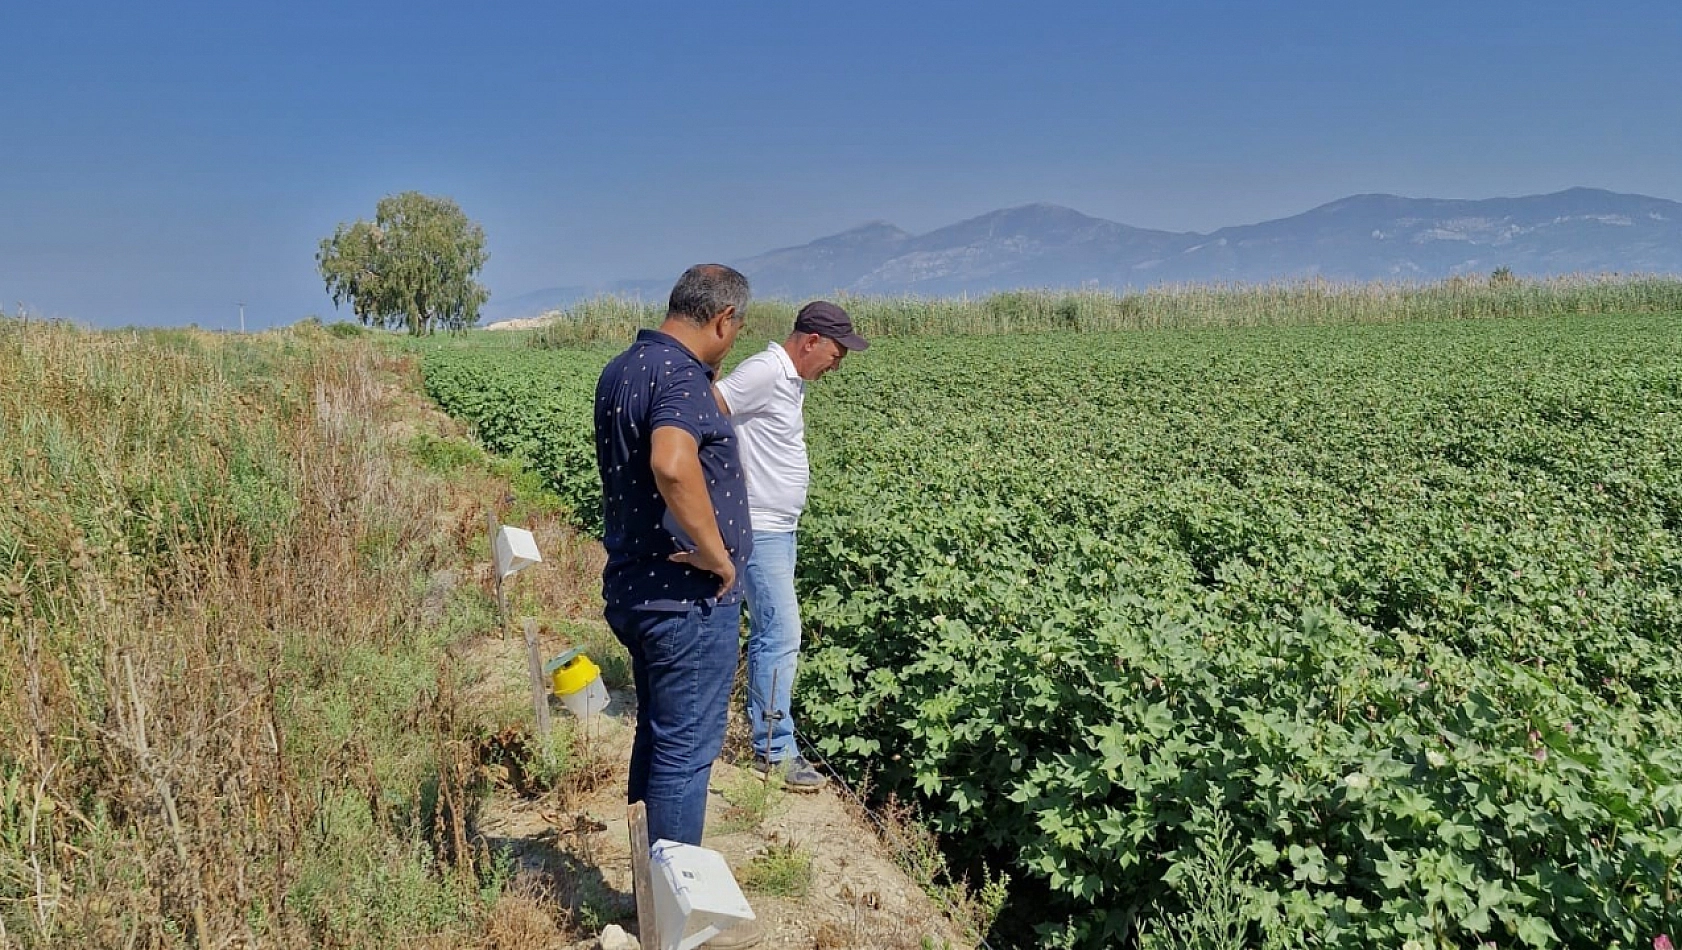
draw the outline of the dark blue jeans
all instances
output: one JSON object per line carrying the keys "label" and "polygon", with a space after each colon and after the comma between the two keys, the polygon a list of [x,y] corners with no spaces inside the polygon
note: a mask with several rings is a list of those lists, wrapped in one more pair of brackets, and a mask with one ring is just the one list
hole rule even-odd
{"label": "dark blue jeans", "polygon": [[710,769],[722,746],[739,647],[740,605],[717,606],[696,603],[686,613],[608,608],[604,616],[630,654],[638,705],[628,784],[628,802],[646,804],[650,843],[662,839],[694,845],[702,844]]}

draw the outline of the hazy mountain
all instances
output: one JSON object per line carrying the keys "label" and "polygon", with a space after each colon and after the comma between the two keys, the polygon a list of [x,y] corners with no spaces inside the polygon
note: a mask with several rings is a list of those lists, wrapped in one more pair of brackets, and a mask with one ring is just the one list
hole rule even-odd
{"label": "hazy mountain", "polygon": [[[1436,280],[1460,274],[1485,274],[1503,266],[1522,276],[1614,272],[1682,274],[1682,202],[1577,187],[1556,194],[1481,200],[1416,199],[1387,195],[1360,195],[1341,199],[1294,216],[1200,234],[1140,229],[1045,203],[997,211],[916,236],[884,222],[875,222],[796,247],[784,248],[733,263],[748,275],[759,298],[804,298],[835,293],[946,295],[1020,288],[1141,288],[1158,283],[1258,282],[1319,276],[1337,280]],[[670,289],[667,280],[623,281],[597,289],[559,288],[518,297],[494,308],[502,317],[527,316],[600,292],[636,293],[658,300]]]}
{"label": "hazy mountain", "polygon": [[764,297],[797,297],[810,295],[813,287],[837,288],[850,286],[865,278],[883,264],[905,254],[913,236],[886,222],[874,222],[797,247],[774,250],[746,261],[731,262],[748,275],[756,295]]}
{"label": "hazy mountain", "polygon": [[1217,231],[1152,268],[1154,280],[1193,281],[1227,280],[1256,281],[1312,276],[1344,280],[1405,279],[1434,280],[1465,273],[1486,273],[1503,266],[1522,276],[1612,272],[1682,273],[1682,203],[1579,187],[1550,195],[1480,200],[1411,199],[1388,195],[1362,195],[1343,199],[1292,217]]}
{"label": "hazy mountain", "polygon": [[[1185,242],[1187,235],[1141,229],[1085,215],[1061,206],[1038,204],[991,213],[931,232],[908,242],[905,252],[884,262],[844,288],[859,293],[943,295],[1015,287],[1044,286],[1068,287],[1109,283],[1115,275],[1117,262],[1151,257]],[[750,280],[757,281],[754,261],[743,261]]]}

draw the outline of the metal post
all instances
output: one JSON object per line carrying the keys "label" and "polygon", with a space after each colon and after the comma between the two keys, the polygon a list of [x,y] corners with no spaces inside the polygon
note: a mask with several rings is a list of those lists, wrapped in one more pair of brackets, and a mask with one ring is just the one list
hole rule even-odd
{"label": "metal post", "polygon": [[780,670],[773,669],[772,674],[771,695],[762,712],[761,717],[764,722],[766,730],[766,737],[763,758],[767,767],[764,774],[765,780],[769,782],[773,769],[773,765],[770,759],[772,738],[771,733],[775,725],[782,718],[776,704],[778,692],[778,681]]}

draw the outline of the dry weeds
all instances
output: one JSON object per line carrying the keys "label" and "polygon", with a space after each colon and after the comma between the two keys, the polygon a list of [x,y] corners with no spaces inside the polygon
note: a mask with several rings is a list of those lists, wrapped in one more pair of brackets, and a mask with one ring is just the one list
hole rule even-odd
{"label": "dry weeds", "polygon": [[[429,579],[461,562],[464,532],[438,514],[464,507],[444,481],[408,466],[381,426],[399,392],[392,377],[413,371],[375,346],[289,336],[253,344],[194,333],[95,333],[41,324],[0,326],[0,544],[0,618],[7,646],[0,654],[0,943],[24,946],[369,946],[428,935],[452,946],[478,942],[479,923],[498,921],[494,947],[523,947],[519,890],[498,894],[468,838],[481,792],[473,741],[460,733],[450,665],[434,644],[458,603],[428,599]],[[370,874],[419,908],[363,903],[334,889]]]}

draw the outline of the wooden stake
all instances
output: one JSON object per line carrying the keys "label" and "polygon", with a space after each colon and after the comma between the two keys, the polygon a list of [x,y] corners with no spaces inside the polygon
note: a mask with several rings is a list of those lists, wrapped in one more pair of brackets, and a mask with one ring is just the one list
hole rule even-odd
{"label": "wooden stake", "polygon": [[522,621],[528,659],[528,670],[537,731],[540,737],[546,737],[550,729],[550,713],[548,701],[548,688],[544,681],[543,666],[540,654],[537,633],[537,622],[535,618],[525,617]]}
{"label": "wooden stake", "polygon": [[508,609],[500,567],[497,563],[495,548],[496,538],[499,528],[499,517],[493,505],[486,513],[489,546],[491,557],[491,565],[503,638],[507,639],[508,629]]}
{"label": "wooden stake", "polygon": [[645,803],[637,802],[629,806],[628,821],[631,843],[633,885],[637,911],[637,928],[639,945],[646,950],[657,950],[660,946],[657,922],[652,893],[651,849],[648,833]]}

